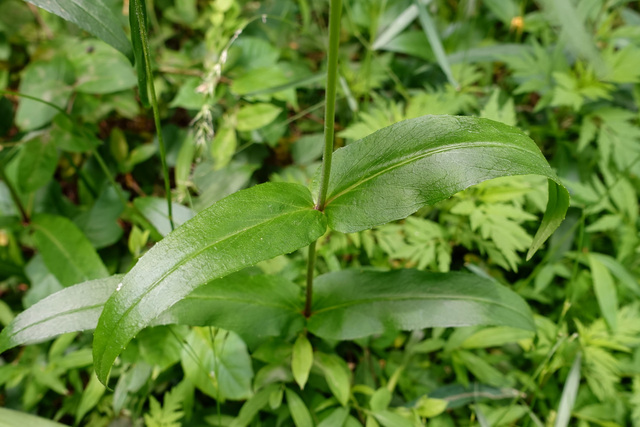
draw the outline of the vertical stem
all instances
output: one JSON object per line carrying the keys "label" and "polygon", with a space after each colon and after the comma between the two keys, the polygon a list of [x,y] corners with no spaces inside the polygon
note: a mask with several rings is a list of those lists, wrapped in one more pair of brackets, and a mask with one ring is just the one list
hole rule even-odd
{"label": "vertical stem", "polygon": [[316,208],[323,211],[326,200],[327,190],[330,174],[334,141],[335,107],[337,80],[339,39],[340,35],[340,22],[342,7],[342,0],[331,0],[329,27],[329,39],[328,62],[327,79],[325,97],[324,146],[324,152],[321,172],[319,197]]}
{"label": "vertical stem", "polygon": [[[340,21],[342,9],[342,0],[331,0],[330,7],[329,34],[329,40],[326,89],[325,94],[324,146],[323,160],[321,170],[319,197],[315,209],[322,211],[325,206],[327,190],[329,180],[334,142],[335,109],[337,82],[338,58],[340,31]],[[304,315],[308,318],[311,314],[311,310],[313,290],[313,284],[316,254],[316,241],[309,246],[309,251],[306,286],[306,295]]]}
{"label": "vertical stem", "polygon": [[[153,112],[155,126],[157,133],[164,179],[164,183],[168,209],[168,215],[172,231],[174,229],[174,225],[172,211],[172,200],[168,167],[166,161],[166,150],[162,134],[158,105],[151,67],[149,48],[147,33],[146,22],[141,3],[140,2],[146,0],[130,0],[135,2],[135,12],[139,21],[140,37],[144,56],[145,70],[147,75],[148,87],[151,97],[151,104]],[[140,90],[147,90],[147,88],[140,88]]]}

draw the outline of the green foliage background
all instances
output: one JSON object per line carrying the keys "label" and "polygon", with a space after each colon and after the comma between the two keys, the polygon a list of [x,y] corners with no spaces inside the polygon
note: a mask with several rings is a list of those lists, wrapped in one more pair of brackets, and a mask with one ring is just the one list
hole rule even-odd
{"label": "green foliage background", "polygon": [[[404,1],[344,0],[337,112],[338,143],[344,146],[396,121],[432,114],[474,115],[520,127],[537,143],[573,196],[567,220],[530,262],[523,260],[546,204],[544,178],[525,176],[492,180],[473,187],[401,221],[350,234],[332,232],[320,238],[317,272],[338,272],[348,267],[395,269],[406,266],[437,273],[466,269],[506,285],[526,299],[535,314],[536,333],[509,327],[435,328],[410,332],[387,331],[369,338],[341,341],[291,335],[259,340],[236,325],[234,330],[161,325],[144,330],[131,342],[112,371],[111,391],[104,388],[92,372],[91,333],[62,335],[52,342],[9,350],[0,357],[0,426],[42,422],[8,410],[15,410],[68,424],[95,426],[122,425],[173,426],[183,425],[460,426],[628,426],[640,426],[640,242],[638,232],[638,194],[640,187],[640,13],[637,2],[596,0]],[[4,0],[0,5],[0,115],[0,321],[5,327],[16,314],[55,292],[80,282],[127,272],[150,247],[170,232],[153,116],[141,106],[136,74],[126,56],[78,27],[21,0]],[[174,221],[179,224],[231,193],[264,181],[308,184],[316,172],[322,151],[324,70],[328,3],[303,0],[241,1],[148,0],[151,55],[171,176]],[[241,281],[271,273],[303,286],[306,252],[300,251],[260,263]],[[128,9],[120,0],[102,1],[128,32]]]}

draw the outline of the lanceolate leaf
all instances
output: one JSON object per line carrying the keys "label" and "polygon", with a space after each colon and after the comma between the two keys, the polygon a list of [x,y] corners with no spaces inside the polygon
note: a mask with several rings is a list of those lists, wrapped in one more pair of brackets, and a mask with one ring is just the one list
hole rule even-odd
{"label": "lanceolate leaf", "polygon": [[62,290],[45,298],[21,313],[0,333],[0,353],[15,346],[34,343],[46,340],[67,332],[76,332],[95,328],[105,302],[114,291],[123,276],[118,275],[107,278],[89,281]]}
{"label": "lanceolate leaf", "polygon": [[308,330],[323,338],[345,340],[381,333],[388,329],[414,330],[430,327],[451,327],[481,325],[504,325],[531,330],[536,330],[529,307],[522,298],[508,289],[492,281],[475,275],[462,273],[431,273],[414,270],[398,270],[387,272],[352,270],[346,270],[317,277],[312,314],[308,321]]}
{"label": "lanceolate leaf", "polygon": [[131,60],[133,60],[133,56],[130,44],[125,34],[119,21],[104,3],[103,0],[25,0],[52,13],[66,20],[74,23],[85,30],[101,39],[121,52]]}
{"label": "lanceolate leaf", "polygon": [[140,16],[143,20],[142,24],[146,29],[147,20],[146,1],[142,0],[129,0],[129,17],[131,32],[131,36],[133,51],[135,58],[135,65],[137,73],[140,100],[143,106],[148,108],[150,104],[148,96],[148,92],[146,64],[146,60],[143,49],[141,34],[141,27]]}
{"label": "lanceolate leaf", "polygon": [[[151,325],[180,324],[195,326],[213,326],[231,330],[243,336],[275,336],[302,329],[304,319],[301,313],[302,308],[299,298],[299,286],[279,276],[255,275],[251,276],[241,272],[211,282],[197,289],[153,321]],[[0,353],[16,346],[43,341],[68,332],[77,332],[95,329],[105,304],[125,275],[116,275],[107,278],[89,281],[66,288],[38,302],[17,316],[0,334]]]}
{"label": "lanceolate leaf", "polygon": [[63,217],[45,214],[35,216],[31,224],[34,230],[34,238],[36,245],[42,256],[47,267],[60,282],[64,286],[69,286],[89,280],[103,278],[109,276],[108,272],[101,259],[89,241],[71,221]]}
{"label": "lanceolate leaf", "polygon": [[156,317],[192,292],[196,288],[212,280],[278,255],[291,252],[314,241],[326,231],[326,223],[323,214],[313,208],[314,204],[308,189],[300,185],[285,183],[267,183],[238,192],[218,202],[181,226],[150,250],[123,279],[121,290],[113,295],[106,304],[95,333],[93,350],[95,370],[100,380],[106,382],[111,366],[126,344],[143,328],[151,323]]}
{"label": "lanceolate leaf", "polygon": [[505,176],[535,174],[545,176],[551,180],[548,206],[541,225],[534,239],[529,256],[547,239],[563,219],[569,204],[569,195],[534,142],[523,133],[515,128],[490,120],[471,117],[445,116],[424,116],[391,125],[335,152],[325,211],[330,227],[341,232],[355,232],[406,217],[423,206],[441,201],[470,186],[489,179]]}

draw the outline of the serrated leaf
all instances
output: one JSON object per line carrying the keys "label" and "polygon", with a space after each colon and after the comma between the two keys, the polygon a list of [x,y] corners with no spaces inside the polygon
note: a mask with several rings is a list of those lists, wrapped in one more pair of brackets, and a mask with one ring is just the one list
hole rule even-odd
{"label": "serrated leaf", "polygon": [[82,232],[69,220],[63,217],[46,214],[39,214],[33,218],[31,225],[34,231],[33,237],[37,248],[42,255],[45,264],[49,270],[59,281],[64,286],[68,286],[89,280],[103,278],[109,276],[108,272],[100,257]]}
{"label": "serrated leaf", "polygon": [[313,362],[313,350],[309,341],[305,335],[300,334],[296,340],[293,346],[291,366],[292,372],[295,380],[301,389],[303,389],[307,381]]}
{"label": "serrated leaf", "polygon": [[156,317],[203,284],[264,260],[296,250],[313,242],[326,231],[326,223],[323,214],[315,209],[309,190],[301,185],[285,183],[266,183],[231,195],[203,211],[174,231],[143,256],[135,267],[124,277],[122,289],[113,295],[106,304],[94,336],[94,365],[101,382],[106,382],[111,366],[126,344],[143,328],[151,323]]}
{"label": "serrated leaf", "polygon": [[117,275],[102,279],[93,280],[63,289],[47,297],[20,313],[0,334],[0,353],[19,345],[37,343],[54,337],[64,333],[94,329],[106,300],[115,290],[122,277]]}
{"label": "serrated leaf", "polygon": [[349,270],[344,270],[319,276],[316,281],[312,313],[307,325],[310,332],[323,338],[345,340],[378,334],[390,329],[411,330],[432,327],[448,327],[482,325],[504,325],[529,330],[536,330],[530,310],[522,298],[508,289],[492,281],[475,275],[463,273],[431,273],[414,270],[397,270],[388,272]]}
{"label": "serrated leaf", "polygon": [[569,204],[569,195],[534,142],[519,130],[494,121],[471,117],[445,116],[424,116],[396,123],[338,150],[334,154],[325,210],[330,228],[343,232],[356,232],[409,216],[423,206],[441,201],[470,186],[496,177],[535,174],[549,178],[549,199],[546,212],[529,251],[529,258],[555,230],[563,219]]}
{"label": "serrated leaf", "polygon": [[133,60],[133,55],[131,46],[124,32],[118,19],[104,3],[103,0],[25,0],[60,17],[75,24],[109,44],[122,53],[131,60]]}

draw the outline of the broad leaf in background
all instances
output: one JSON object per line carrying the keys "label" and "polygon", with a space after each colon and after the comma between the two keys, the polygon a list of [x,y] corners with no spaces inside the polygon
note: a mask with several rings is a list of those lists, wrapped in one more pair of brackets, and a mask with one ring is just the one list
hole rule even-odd
{"label": "broad leaf in background", "polygon": [[341,232],[356,232],[406,217],[424,206],[443,200],[472,185],[497,177],[534,174],[549,178],[549,200],[543,220],[531,246],[529,258],[553,232],[564,218],[569,202],[569,195],[534,142],[518,129],[486,119],[456,116],[424,116],[393,124],[334,152],[332,172],[329,184],[325,212],[330,227]]}
{"label": "broad leaf in background", "polygon": [[113,14],[109,8],[104,4],[103,0],[25,0],[75,24],[106,42],[125,55],[131,61],[133,61],[133,54],[130,43],[125,34],[118,19]]}
{"label": "broad leaf in background", "polygon": [[[47,62],[39,61],[33,62],[26,67],[20,81],[19,92],[51,103],[61,108],[65,106],[72,92],[72,85],[75,79],[71,63],[65,58],[58,56]],[[46,124],[60,112],[51,106],[30,99],[22,98],[20,102],[16,113],[15,122],[17,126],[23,130],[36,130]]]}
{"label": "broad leaf in background", "polygon": [[233,331],[244,337],[279,336],[291,330],[301,330],[304,322],[301,312],[302,308],[299,298],[299,286],[281,277],[264,275],[249,275],[243,271],[211,282],[198,288],[155,320],[153,324],[165,324],[176,323],[197,326],[214,326]]}
{"label": "broad leaf in background", "polygon": [[44,341],[64,333],[94,329],[101,313],[104,303],[115,290],[123,276],[117,275],[106,278],[94,280],[66,288],[38,302],[18,315],[0,334],[0,353],[16,346]]}
{"label": "broad leaf in background", "polygon": [[218,329],[213,332],[208,328],[194,328],[189,334],[183,347],[182,364],[185,375],[195,386],[208,395],[216,399],[223,401],[227,399],[239,400],[248,398],[252,395],[251,382],[253,375],[251,360],[245,344],[236,333]]}
{"label": "broad leaf in background", "polygon": [[46,266],[56,277],[63,286],[69,286],[89,280],[102,278],[110,276],[100,257],[82,232],[69,220],[63,217],[46,214],[39,214],[33,218],[31,225],[34,231],[33,237],[37,248],[42,255]]}
{"label": "broad leaf in background", "polygon": [[[166,200],[156,197],[139,197],[133,200],[134,205],[140,212],[162,236],[168,235],[171,231]],[[183,205],[177,203],[173,203],[172,208],[173,220],[176,227],[182,224],[195,216],[195,212]]]}
{"label": "broad leaf in background", "polygon": [[26,142],[21,150],[18,169],[18,183],[21,190],[26,193],[32,192],[43,186],[53,178],[58,162],[59,153],[56,146],[49,132],[43,132]]}
{"label": "broad leaf in background", "polygon": [[308,321],[308,330],[322,338],[343,340],[352,339],[378,334],[390,329],[411,330],[433,327],[450,327],[480,325],[504,325],[529,330],[535,330],[532,315],[525,301],[514,292],[492,281],[472,274],[460,273],[431,273],[414,270],[398,270],[387,272],[351,270],[345,270],[320,276],[316,280],[312,314]]}
{"label": "broad leaf in background", "polygon": [[121,55],[116,52],[107,45],[98,40],[93,39],[83,41],[72,47],[68,53],[69,60],[73,64],[75,73],[78,79],[73,89],[78,92],[93,94],[106,94],[130,89],[136,85],[136,77],[129,62]]}
{"label": "broad leaf in background", "polygon": [[170,234],[143,256],[134,268],[125,277],[119,290],[108,300],[96,329],[94,340],[94,365],[101,382],[106,383],[112,363],[129,341],[143,328],[151,323],[156,317],[189,294],[196,288],[214,279],[222,277],[256,263],[306,246],[322,235],[326,229],[326,221],[323,214],[315,209],[309,190],[301,185],[285,183],[266,183],[231,195],[200,213]]}

